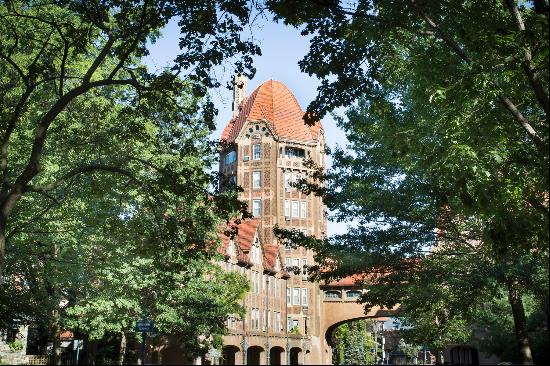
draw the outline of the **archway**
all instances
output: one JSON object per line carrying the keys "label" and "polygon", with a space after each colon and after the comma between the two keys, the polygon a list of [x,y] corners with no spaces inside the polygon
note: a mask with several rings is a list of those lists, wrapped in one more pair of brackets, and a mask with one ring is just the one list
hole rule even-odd
{"label": "archway", "polygon": [[228,345],[223,347],[222,352],[222,364],[225,365],[236,365],[237,363],[237,356],[240,351],[240,349],[236,346],[232,345]]}
{"label": "archway", "polygon": [[270,365],[281,365],[282,363],[282,355],[284,351],[285,350],[281,347],[275,346],[270,349]]}
{"label": "archway", "polygon": [[247,353],[247,365],[256,365],[265,364],[265,359],[263,363],[262,361],[262,355],[264,351],[263,347],[257,346],[252,346],[248,348]]}
{"label": "archway", "polygon": [[299,365],[300,363],[300,358],[302,353],[302,349],[298,347],[294,347],[290,349],[290,365]]}
{"label": "archway", "polygon": [[479,360],[478,351],[474,347],[468,346],[456,346],[450,349],[450,354],[451,358],[450,363],[453,365],[479,365]]}

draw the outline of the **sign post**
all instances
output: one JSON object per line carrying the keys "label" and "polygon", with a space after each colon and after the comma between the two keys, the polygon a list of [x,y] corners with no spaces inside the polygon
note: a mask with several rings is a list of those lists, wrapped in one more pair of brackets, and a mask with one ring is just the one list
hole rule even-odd
{"label": "sign post", "polygon": [[153,332],[154,330],[154,322],[150,320],[149,321],[144,313],[144,318],[136,322],[135,329],[136,332],[141,332],[142,334],[141,357],[141,365],[145,365],[145,351],[146,333],[149,332]]}

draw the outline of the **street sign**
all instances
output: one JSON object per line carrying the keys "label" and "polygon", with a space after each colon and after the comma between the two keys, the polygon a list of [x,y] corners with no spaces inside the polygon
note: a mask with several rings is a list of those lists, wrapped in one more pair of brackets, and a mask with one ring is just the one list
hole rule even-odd
{"label": "street sign", "polygon": [[154,330],[154,322],[149,320],[142,319],[137,321],[135,327],[135,331],[138,332],[153,332]]}

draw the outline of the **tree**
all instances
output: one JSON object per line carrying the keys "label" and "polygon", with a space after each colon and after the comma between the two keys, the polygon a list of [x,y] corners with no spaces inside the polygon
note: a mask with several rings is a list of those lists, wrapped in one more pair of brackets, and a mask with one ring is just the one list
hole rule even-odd
{"label": "tree", "polygon": [[[181,84],[180,80],[184,75],[195,97],[204,97],[207,88],[220,85],[209,73],[210,68],[236,56],[244,56],[234,61],[237,72],[252,72],[250,55],[259,53],[259,49],[239,36],[250,10],[247,5],[237,1],[178,2],[172,1],[101,1],[83,2],[66,0],[52,1],[4,1],[0,8],[0,35],[3,40],[0,50],[0,65],[3,71],[1,87],[3,108],[0,117],[2,138],[1,159],[2,186],[0,192],[0,273],[4,261],[6,240],[24,197],[39,195],[55,197],[54,190],[67,185],[73,178],[90,173],[123,174],[127,161],[117,161],[112,165],[101,163],[64,166],[47,181],[44,177],[44,161],[57,133],[68,133],[85,136],[75,124],[70,127],[63,123],[74,103],[97,91],[116,93],[122,89],[127,93],[120,96],[126,105],[136,105],[146,99],[178,103],[174,99]],[[160,74],[152,74],[136,62],[147,53],[146,42],[155,39],[162,27],[173,17],[178,17],[181,31],[180,46],[182,50],[172,69]],[[201,110],[206,126],[213,127],[214,108],[210,102],[194,106],[196,111]],[[113,160],[118,157],[114,146],[107,156]]]}
{"label": "tree", "polygon": [[308,108],[305,122],[312,122],[334,108],[357,102],[339,122],[350,142],[349,151],[337,150],[334,155],[334,170],[328,173],[326,190],[303,184],[303,188],[325,195],[325,201],[337,220],[355,219],[359,226],[320,245],[306,240],[319,254],[318,260],[333,270],[323,276],[329,278],[360,272],[381,273],[363,300],[370,305],[402,305],[403,311],[413,311],[415,305],[428,316],[432,310],[411,291],[431,282],[435,294],[450,292],[436,299],[442,302],[441,310],[454,309],[464,318],[478,305],[477,299],[492,299],[498,288],[506,287],[517,340],[524,364],[532,362],[521,295],[530,291],[548,305],[548,292],[532,280],[537,277],[547,286],[548,234],[548,5],[538,1],[519,6],[513,1],[498,2],[472,1],[464,3],[431,1],[357,2],[350,5],[338,2],[317,2],[271,1],[270,5],[278,19],[301,28],[304,34],[313,34],[309,53],[300,63],[301,69],[322,79],[317,98]]}
{"label": "tree", "polygon": [[[243,312],[238,302],[248,286],[241,277],[222,273],[216,265],[216,230],[245,207],[234,190],[218,191],[217,176],[207,173],[215,161],[216,144],[209,141],[215,110],[204,93],[218,82],[209,76],[208,68],[232,57],[259,52],[252,44],[237,37],[249,11],[245,4],[232,2],[104,1],[90,2],[62,1],[8,1],[0,4],[0,65],[2,157],[2,186],[0,194],[0,268],[3,274],[0,286],[0,325],[3,329],[15,320],[37,325],[54,344],[55,362],[59,362],[58,332],[68,328],[85,334],[91,341],[112,332],[121,336],[133,331],[133,324],[146,310],[160,331],[176,335],[192,354],[200,354],[225,331],[224,324],[227,314]],[[139,60],[147,51],[145,46],[172,17],[180,17],[182,51],[172,69],[152,75]],[[243,62],[236,60],[236,69],[251,72],[249,58]],[[201,335],[213,336],[201,341]]]}
{"label": "tree", "polygon": [[375,348],[375,341],[367,332],[367,325],[365,321],[352,321],[339,326],[334,330],[333,341],[335,342],[337,351],[336,353],[337,361],[335,364],[344,365],[370,364],[374,364],[374,355],[371,351],[371,348]]}

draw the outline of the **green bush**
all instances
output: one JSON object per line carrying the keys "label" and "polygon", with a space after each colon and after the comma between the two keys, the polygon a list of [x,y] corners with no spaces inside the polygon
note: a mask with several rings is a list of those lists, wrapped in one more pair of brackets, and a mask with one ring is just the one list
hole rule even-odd
{"label": "green bush", "polygon": [[22,350],[24,346],[22,341],[18,339],[14,341],[9,343],[8,344],[8,345],[11,351],[16,352],[20,351]]}

